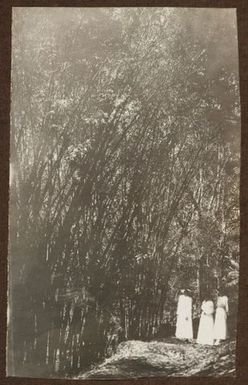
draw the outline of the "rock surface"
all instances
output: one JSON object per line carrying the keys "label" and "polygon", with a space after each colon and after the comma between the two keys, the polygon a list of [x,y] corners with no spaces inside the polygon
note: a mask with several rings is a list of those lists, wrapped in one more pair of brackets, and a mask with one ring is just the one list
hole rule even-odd
{"label": "rock surface", "polygon": [[147,342],[137,341],[134,340],[121,343],[118,347],[116,354],[106,360],[101,364],[89,371],[78,376],[77,379],[112,379],[169,376],[235,376],[235,341],[230,341],[218,346],[202,346],[195,343],[185,343],[173,338],[163,340]]}

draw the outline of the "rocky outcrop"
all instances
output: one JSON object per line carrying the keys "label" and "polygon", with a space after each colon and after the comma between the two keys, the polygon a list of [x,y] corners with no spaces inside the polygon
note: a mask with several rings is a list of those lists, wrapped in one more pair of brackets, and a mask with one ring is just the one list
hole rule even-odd
{"label": "rocky outcrop", "polygon": [[235,375],[235,341],[230,341],[219,346],[202,346],[195,343],[183,343],[173,338],[165,340],[161,341],[142,342],[133,340],[121,343],[118,347],[116,354],[106,360],[101,364],[89,371],[78,376],[77,378],[84,379],[107,379],[172,376],[231,376]]}

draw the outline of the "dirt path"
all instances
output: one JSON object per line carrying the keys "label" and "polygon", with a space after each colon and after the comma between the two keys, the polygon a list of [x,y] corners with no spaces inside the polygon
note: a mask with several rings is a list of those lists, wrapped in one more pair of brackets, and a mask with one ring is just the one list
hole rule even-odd
{"label": "dirt path", "polygon": [[235,376],[235,341],[230,341],[217,347],[213,347],[201,346],[195,343],[184,343],[180,342],[174,338],[164,340],[148,342],[136,341],[128,341],[120,344],[115,355],[107,359],[100,365],[90,371],[80,375],[76,378],[84,379],[88,378],[103,379],[144,377],[177,376]]}

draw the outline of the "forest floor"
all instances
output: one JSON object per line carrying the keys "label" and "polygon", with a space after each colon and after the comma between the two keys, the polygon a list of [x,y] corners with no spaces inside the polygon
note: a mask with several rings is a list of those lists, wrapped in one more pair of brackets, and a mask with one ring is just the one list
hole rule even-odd
{"label": "forest floor", "polygon": [[199,345],[194,342],[193,343],[181,342],[174,337],[150,342],[134,341],[123,342],[119,345],[115,354],[93,369],[76,377],[82,379],[109,379],[147,377],[178,376],[235,376],[235,341],[229,341],[217,346],[207,346]]}

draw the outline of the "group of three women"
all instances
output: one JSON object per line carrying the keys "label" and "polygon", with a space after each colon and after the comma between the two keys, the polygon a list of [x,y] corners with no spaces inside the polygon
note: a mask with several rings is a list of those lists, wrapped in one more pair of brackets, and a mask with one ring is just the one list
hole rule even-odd
{"label": "group of three women", "polygon": [[[202,303],[200,320],[198,330],[196,342],[200,344],[213,345],[218,345],[221,340],[225,340],[227,337],[227,324],[228,304],[228,300],[227,296],[220,292],[216,304],[216,309],[215,311],[213,300],[207,296]],[[183,289],[180,292],[178,300],[177,311],[176,338],[182,339],[193,340],[192,307],[192,299],[187,290]],[[215,318],[213,317],[215,312]]]}

